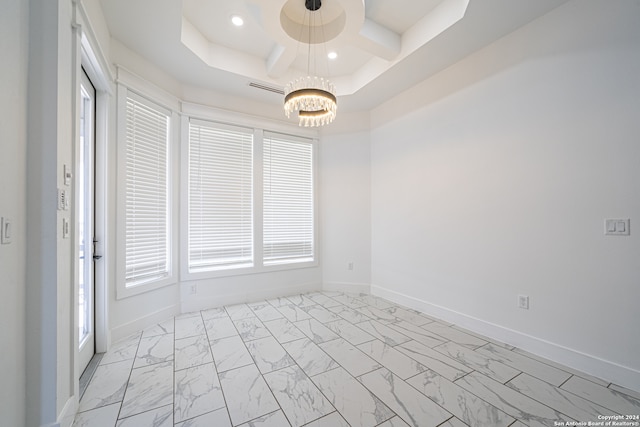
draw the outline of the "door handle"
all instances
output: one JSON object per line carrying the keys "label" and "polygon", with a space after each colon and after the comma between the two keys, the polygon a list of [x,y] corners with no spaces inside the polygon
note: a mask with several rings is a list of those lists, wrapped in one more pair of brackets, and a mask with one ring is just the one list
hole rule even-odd
{"label": "door handle", "polygon": [[[94,261],[102,258],[102,255],[98,255],[94,253],[93,258]],[[98,241],[94,236],[93,241],[93,248],[95,252],[96,245],[98,242]]]}

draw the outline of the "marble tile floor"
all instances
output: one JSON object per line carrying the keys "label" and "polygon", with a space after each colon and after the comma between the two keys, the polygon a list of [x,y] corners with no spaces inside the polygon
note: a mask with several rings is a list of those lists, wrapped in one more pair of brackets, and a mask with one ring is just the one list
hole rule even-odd
{"label": "marble tile floor", "polygon": [[598,415],[640,415],[640,394],[535,356],[375,296],[325,291],[217,308],[180,315],[117,342],[102,358],[82,398],[74,427],[301,427],[373,427],[554,426],[560,423],[598,421]]}

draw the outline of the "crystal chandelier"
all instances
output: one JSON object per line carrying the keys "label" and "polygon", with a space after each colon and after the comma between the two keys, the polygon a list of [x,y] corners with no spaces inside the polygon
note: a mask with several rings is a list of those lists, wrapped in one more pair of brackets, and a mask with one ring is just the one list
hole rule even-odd
{"label": "crystal chandelier", "polygon": [[305,6],[307,10],[311,12],[309,27],[308,51],[309,55],[307,70],[307,76],[298,78],[290,82],[285,88],[284,110],[287,117],[290,117],[291,113],[297,111],[299,119],[299,126],[312,127],[322,126],[330,123],[335,119],[337,110],[337,102],[335,94],[335,87],[329,80],[315,76],[310,73],[312,34],[312,25],[311,20],[315,18],[313,12],[317,11],[321,6],[321,0],[305,0]]}

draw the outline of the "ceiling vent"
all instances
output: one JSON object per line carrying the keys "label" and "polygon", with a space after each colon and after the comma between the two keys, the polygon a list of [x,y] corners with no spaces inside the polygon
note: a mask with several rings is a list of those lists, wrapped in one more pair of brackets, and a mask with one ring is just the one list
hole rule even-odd
{"label": "ceiling vent", "polygon": [[254,88],[263,90],[279,94],[280,95],[284,95],[284,91],[283,88],[265,85],[264,84],[253,82],[249,82],[249,86]]}

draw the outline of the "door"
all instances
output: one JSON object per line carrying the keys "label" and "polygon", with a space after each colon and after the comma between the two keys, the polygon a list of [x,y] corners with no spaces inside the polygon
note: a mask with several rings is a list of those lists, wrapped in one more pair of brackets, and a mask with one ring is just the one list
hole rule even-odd
{"label": "door", "polygon": [[81,94],[80,109],[80,136],[76,166],[77,204],[79,259],[77,264],[79,283],[78,291],[79,329],[79,344],[80,372],[83,372],[95,353],[95,292],[94,261],[100,258],[94,253],[95,241],[94,237],[95,211],[95,125],[96,97],[95,88],[83,70],[80,90]]}

